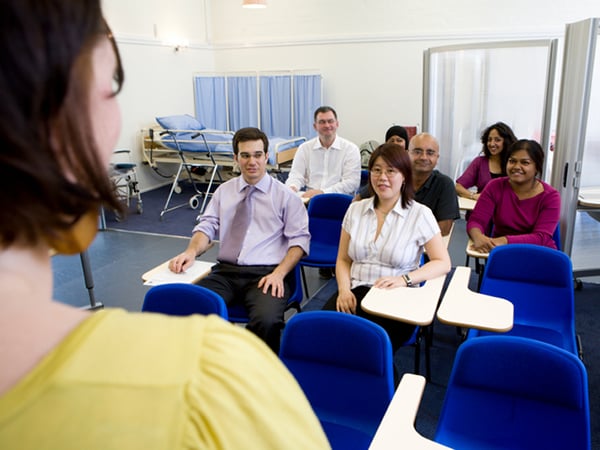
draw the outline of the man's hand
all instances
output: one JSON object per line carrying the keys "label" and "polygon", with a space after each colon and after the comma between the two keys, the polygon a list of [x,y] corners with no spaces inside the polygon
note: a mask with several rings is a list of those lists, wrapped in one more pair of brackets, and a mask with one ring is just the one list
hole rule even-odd
{"label": "man's hand", "polygon": [[169,265],[168,266],[171,271],[175,273],[179,273],[183,272],[193,265],[196,256],[192,250],[186,250],[169,261]]}
{"label": "man's hand", "polygon": [[262,287],[263,294],[267,294],[270,288],[272,297],[282,298],[285,292],[284,283],[284,276],[282,276],[277,272],[273,272],[259,279],[258,288],[261,289]]}

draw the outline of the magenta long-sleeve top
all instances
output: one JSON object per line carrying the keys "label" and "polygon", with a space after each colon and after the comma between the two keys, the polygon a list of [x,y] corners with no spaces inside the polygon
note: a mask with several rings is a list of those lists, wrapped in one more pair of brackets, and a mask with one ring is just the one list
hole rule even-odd
{"label": "magenta long-sleeve top", "polygon": [[492,178],[489,168],[489,161],[488,157],[481,155],[472,160],[465,172],[455,181],[467,189],[468,189],[476,185],[478,193],[482,192],[484,188]]}
{"label": "magenta long-sleeve top", "polygon": [[489,235],[490,224],[493,224],[493,230],[492,237],[506,236],[508,243],[526,243],[546,246],[552,248],[557,248],[552,237],[560,217],[560,195],[553,187],[542,181],[543,192],[531,198],[520,200],[515,193],[510,185],[508,177],[502,177],[490,181],[482,192],[467,222],[467,231],[476,228],[485,234]]}

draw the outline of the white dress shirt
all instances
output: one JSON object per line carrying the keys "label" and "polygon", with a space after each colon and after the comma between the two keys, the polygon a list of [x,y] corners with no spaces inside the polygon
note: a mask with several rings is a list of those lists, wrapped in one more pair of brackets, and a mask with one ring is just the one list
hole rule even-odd
{"label": "white dress shirt", "polygon": [[328,149],[322,146],[318,137],[311,139],[300,146],[294,157],[291,170],[286,182],[286,186],[293,186],[300,190],[319,189],[326,193],[341,193],[354,195],[360,185],[361,165],[360,151],[355,144],[337,135],[335,141]]}

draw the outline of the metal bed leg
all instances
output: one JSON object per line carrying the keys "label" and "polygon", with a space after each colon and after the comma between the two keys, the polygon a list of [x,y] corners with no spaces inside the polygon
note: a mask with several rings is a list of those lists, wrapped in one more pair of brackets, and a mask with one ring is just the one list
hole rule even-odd
{"label": "metal bed leg", "polygon": [[201,206],[200,213],[201,214],[203,213],[209,196],[211,193],[210,191],[213,184],[214,178],[217,173],[218,173],[219,166],[218,164],[214,166],[208,186],[204,195],[204,198]]}
{"label": "metal bed leg", "polygon": [[184,165],[180,164],[176,175],[171,187],[168,198],[167,199],[163,209],[160,214],[161,221],[164,214],[172,210],[177,208],[177,207],[168,209],[168,206],[179,181],[179,178]]}

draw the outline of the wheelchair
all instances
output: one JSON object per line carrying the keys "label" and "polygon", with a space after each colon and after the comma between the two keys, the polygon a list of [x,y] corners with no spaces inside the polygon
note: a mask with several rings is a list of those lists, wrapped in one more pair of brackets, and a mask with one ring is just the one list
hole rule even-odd
{"label": "wheelchair", "polygon": [[114,151],[115,159],[110,165],[109,173],[119,199],[126,203],[128,209],[132,199],[136,199],[136,210],[138,214],[143,214],[143,203],[139,186],[136,169],[137,164],[130,161],[130,149],[120,149]]}

